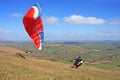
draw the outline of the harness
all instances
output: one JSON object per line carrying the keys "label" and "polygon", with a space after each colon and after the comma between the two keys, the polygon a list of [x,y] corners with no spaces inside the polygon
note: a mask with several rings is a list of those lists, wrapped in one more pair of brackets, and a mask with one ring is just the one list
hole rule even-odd
{"label": "harness", "polygon": [[76,69],[77,68],[83,63],[83,60],[81,59],[77,59],[79,60],[76,60],[74,64],[76,65]]}
{"label": "harness", "polygon": [[83,63],[82,59],[81,61],[76,64],[79,65]]}

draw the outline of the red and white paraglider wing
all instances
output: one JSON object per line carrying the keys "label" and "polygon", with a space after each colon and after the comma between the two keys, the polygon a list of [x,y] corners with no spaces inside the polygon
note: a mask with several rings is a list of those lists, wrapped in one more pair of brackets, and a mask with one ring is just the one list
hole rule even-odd
{"label": "red and white paraglider wing", "polygon": [[34,5],[33,5],[28,11],[25,15],[23,19],[23,23],[26,31],[30,37],[33,41],[37,49],[42,50],[42,48],[44,41],[44,31],[42,22],[41,11],[41,7],[38,3]]}

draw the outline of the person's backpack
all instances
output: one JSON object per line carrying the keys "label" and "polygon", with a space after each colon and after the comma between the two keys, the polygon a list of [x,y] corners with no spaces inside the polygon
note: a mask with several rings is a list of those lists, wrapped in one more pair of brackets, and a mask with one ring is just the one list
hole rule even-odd
{"label": "person's backpack", "polygon": [[81,61],[77,63],[77,65],[81,65],[83,63],[82,59]]}
{"label": "person's backpack", "polygon": [[82,59],[78,61],[76,65],[76,69],[77,68],[81,65],[82,65],[83,62]]}

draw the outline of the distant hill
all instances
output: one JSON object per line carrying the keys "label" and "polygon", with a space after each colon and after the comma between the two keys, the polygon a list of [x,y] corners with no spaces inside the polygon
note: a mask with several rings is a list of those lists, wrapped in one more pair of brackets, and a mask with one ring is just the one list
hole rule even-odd
{"label": "distant hill", "polygon": [[[52,62],[48,60],[45,60],[32,58],[28,56],[26,58],[25,53],[25,52],[21,50],[5,46],[6,45],[0,45],[0,80],[120,80],[119,73],[120,75],[120,73],[116,71],[104,70],[99,69],[92,67],[84,65],[84,64],[80,67],[78,69],[70,68],[70,66],[71,65],[62,63],[56,62]],[[19,55],[25,56],[25,58],[24,58]]]}

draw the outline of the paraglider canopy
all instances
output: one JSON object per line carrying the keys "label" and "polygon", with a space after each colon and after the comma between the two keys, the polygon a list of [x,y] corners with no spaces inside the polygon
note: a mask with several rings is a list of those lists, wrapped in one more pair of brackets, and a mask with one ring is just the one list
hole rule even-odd
{"label": "paraglider canopy", "polygon": [[38,3],[34,5],[27,11],[28,12],[24,15],[23,19],[23,23],[26,31],[30,37],[33,41],[35,45],[38,50],[42,50],[42,48],[44,41],[44,30],[42,21],[41,12],[41,7],[39,3]]}

